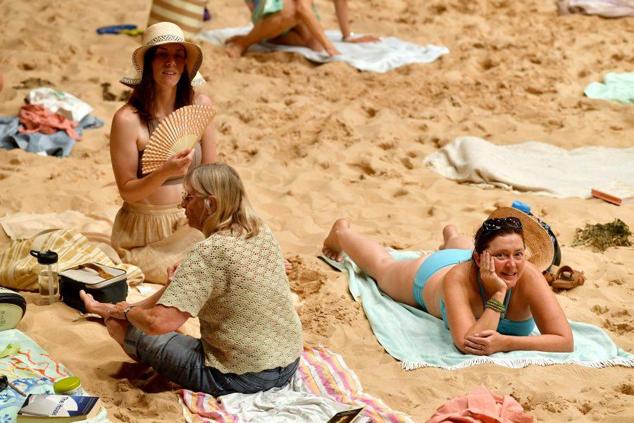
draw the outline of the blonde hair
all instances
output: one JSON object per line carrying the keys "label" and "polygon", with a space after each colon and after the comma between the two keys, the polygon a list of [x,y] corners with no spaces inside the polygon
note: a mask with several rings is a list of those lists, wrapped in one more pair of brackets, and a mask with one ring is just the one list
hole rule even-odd
{"label": "blonde hair", "polygon": [[[238,174],[230,165],[216,163],[197,166],[189,171],[185,179],[185,185],[198,194],[205,197],[213,196],[216,200],[216,210],[205,220],[202,230],[207,237],[216,232],[223,230],[230,230],[240,235],[245,234],[246,239],[259,234],[262,223],[261,219],[255,214],[247,198],[244,186]],[[204,204],[208,207],[207,198]]]}

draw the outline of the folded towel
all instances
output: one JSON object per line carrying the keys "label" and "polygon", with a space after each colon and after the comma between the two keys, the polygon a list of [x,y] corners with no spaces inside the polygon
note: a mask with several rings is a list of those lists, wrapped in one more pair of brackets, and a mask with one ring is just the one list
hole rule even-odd
{"label": "folded towel", "polygon": [[305,349],[302,354],[299,367],[291,382],[287,386],[253,394],[229,394],[216,399],[211,395],[184,390],[180,390],[180,399],[186,421],[199,423],[215,421],[220,422],[272,422],[276,423],[304,421],[311,422],[324,422],[340,411],[352,408],[364,407],[362,414],[364,421],[413,422],[404,414],[390,409],[381,400],[363,392],[362,386],[356,375],[346,364],[341,356],[325,348]]}
{"label": "folded towel", "polygon": [[[441,56],[450,52],[446,47],[431,45],[423,46],[403,41],[394,37],[384,37],[377,43],[347,43],[341,42],[341,32],[330,30],[325,33],[341,54],[332,58],[325,53],[315,51],[306,47],[286,46],[269,43],[263,43],[251,46],[250,51],[261,52],[283,51],[297,53],[314,62],[321,63],[340,61],[345,62],[359,70],[383,73],[401,66],[414,63],[430,63],[436,60]],[[226,40],[235,35],[243,35],[249,32],[250,27],[243,27],[239,28],[229,28],[204,31],[199,34],[198,38],[216,45],[223,45]]]}
{"label": "folded towel", "polygon": [[[423,367],[438,367],[448,369],[462,368],[485,363],[492,363],[507,367],[519,368],[531,365],[574,364],[596,368],[616,365],[634,367],[634,356],[618,348],[605,332],[593,325],[575,322],[570,322],[573,333],[575,346],[572,353],[554,353],[535,351],[515,351],[503,353],[496,353],[489,356],[476,356],[461,353],[454,345],[449,331],[445,326],[443,321],[419,309],[395,301],[380,291],[375,281],[360,270],[350,259],[346,258],[343,264],[348,277],[349,289],[355,300],[360,300],[373,331],[379,342],[389,354],[402,362],[402,367],[407,370]],[[392,256],[398,260],[415,258],[419,256],[418,252],[391,251]]]}
{"label": "folded towel", "polygon": [[592,187],[604,186],[612,180],[634,180],[634,148],[611,148],[594,146],[567,150],[548,144],[533,141],[509,145],[496,145],[478,137],[459,137],[438,151],[429,155],[424,159],[424,163],[445,177],[462,182],[469,182],[557,197],[573,197],[590,198]]}
{"label": "folded towel", "polygon": [[634,72],[632,73],[608,73],[604,78],[604,83],[593,82],[588,85],[584,91],[585,95],[590,98],[614,101],[624,103],[634,104]]}

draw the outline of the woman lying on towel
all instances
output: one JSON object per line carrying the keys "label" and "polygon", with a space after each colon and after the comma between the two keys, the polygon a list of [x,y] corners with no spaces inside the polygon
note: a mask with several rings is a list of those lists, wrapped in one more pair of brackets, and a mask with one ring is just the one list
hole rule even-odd
{"label": "woman lying on towel", "polygon": [[144,271],[146,280],[164,284],[167,280],[165,269],[182,258],[181,253],[201,238],[200,234],[187,228],[187,222],[183,210],[178,207],[182,190],[182,179],[192,163],[210,163],[216,161],[216,148],[213,124],[207,127],[199,143],[193,148],[178,153],[165,162],[159,169],[144,175],[141,168],[141,160],[151,135],[161,121],[173,111],[186,105],[199,104],[211,105],[211,100],[207,96],[193,92],[192,85],[205,82],[198,73],[202,61],[202,50],[196,45],[185,41],[182,30],[173,23],[163,22],[152,25],[145,30],[143,36],[143,45],[135,50],[132,56],[136,74],[121,79],[122,83],[133,88],[131,96],[127,103],[115,113],[110,134],[110,152],[114,174],[119,192],[124,202],[115,219],[112,234],[112,244],[124,262],[138,265]]}
{"label": "woman lying on towel", "polygon": [[[157,372],[185,388],[218,396],[234,392],[251,393],[284,385],[291,379],[298,366],[303,344],[301,323],[295,311],[279,245],[271,231],[254,213],[247,199],[242,182],[233,168],[223,164],[210,164],[198,167],[189,172],[185,180],[186,194],[181,201],[190,225],[202,231],[208,237],[195,245],[172,275],[171,282],[149,298],[137,304],[120,303],[116,305],[98,302],[82,290],[81,295],[87,310],[103,316],[110,334],[131,357],[154,368]],[[200,340],[174,332],[190,318],[198,316],[200,323]]]}
{"label": "woman lying on towel", "polygon": [[[348,221],[344,219],[337,219],[324,243],[323,253],[332,259],[341,261],[345,253],[363,270],[376,280],[381,290],[395,300],[421,309],[444,320],[451,332],[454,343],[459,350],[466,354],[487,355],[502,351],[529,350],[556,352],[570,352],[573,348],[573,336],[566,318],[555,296],[542,274],[550,265],[553,257],[552,242],[546,231],[531,217],[513,208],[499,208],[479,227],[474,240],[460,235],[452,224],[443,229],[444,242],[438,251],[414,260],[397,261],[378,243],[353,232]],[[541,335],[529,337],[536,325]]]}

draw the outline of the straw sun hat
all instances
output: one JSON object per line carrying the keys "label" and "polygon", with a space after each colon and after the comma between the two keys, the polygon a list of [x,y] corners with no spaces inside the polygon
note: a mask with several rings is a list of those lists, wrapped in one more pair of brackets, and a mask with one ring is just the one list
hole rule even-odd
{"label": "straw sun hat", "polygon": [[122,78],[120,82],[130,87],[134,87],[140,83],[143,74],[144,58],[145,54],[150,48],[161,45],[171,43],[179,43],[187,50],[187,61],[186,65],[191,81],[192,86],[203,85],[205,81],[198,71],[202,63],[202,50],[196,44],[186,41],[183,32],[180,27],[173,23],[169,22],[160,22],[146,28],[143,33],[142,46],[138,48],[133,52],[132,57],[133,70],[129,75]]}
{"label": "straw sun hat", "polygon": [[554,252],[554,248],[553,243],[546,229],[540,224],[536,218],[512,207],[500,207],[491,213],[489,218],[494,218],[515,217],[519,219],[522,225],[524,238],[528,260],[532,263],[542,272],[548,269],[553,262]]}

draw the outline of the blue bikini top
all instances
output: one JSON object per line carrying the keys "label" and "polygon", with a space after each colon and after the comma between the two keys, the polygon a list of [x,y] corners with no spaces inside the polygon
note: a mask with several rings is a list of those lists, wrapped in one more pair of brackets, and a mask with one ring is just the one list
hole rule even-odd
{"label": "blue bikini top", "polygon": [[[535,323],[532,317],[522,321],[516,321],[505,318],[505,313],[502,313],[498,324],[497,330],[500,334],[519,336],[529,336],[535,327]],[[445,323],[445,325],[448,329],[448,322],[447,322],[445,305],[442,299],[440,305],[442,318]],[[506,295],[504,302],[505,308],[508,308],[513,290],[509,289]],[[478,279],[478,285],[483,304],[487,303],[483,288]]]}

